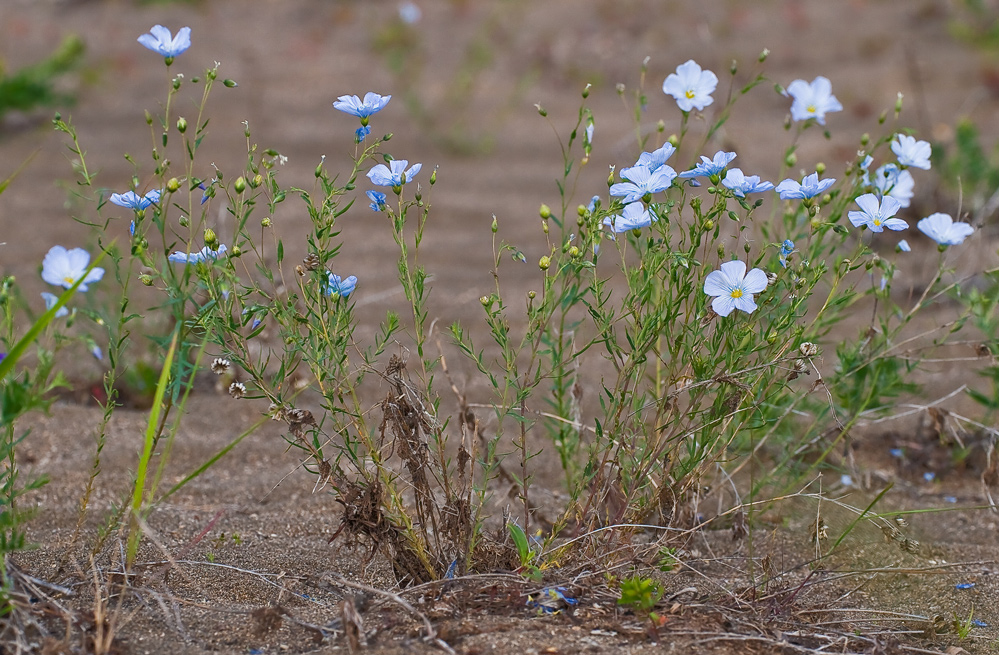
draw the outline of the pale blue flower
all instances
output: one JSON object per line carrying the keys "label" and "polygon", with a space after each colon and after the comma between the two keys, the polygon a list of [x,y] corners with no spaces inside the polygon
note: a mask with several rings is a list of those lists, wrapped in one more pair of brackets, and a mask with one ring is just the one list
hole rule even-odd
{"label": "pale blue flower", "polygon": [[391,95],[384,96],[371,92],[365,94],[363,101],[357,95],[347,95],[341,96],[333,104],[334,108],[340,111],[365,119],[383,109],[392,97]]}
{"label": "pale blue flower", "polygon": [[150,29],[150,33],[144,34],[137,39],[139,43],[168,59],[172,59],[187,50],[191,45],[190,35],[191,27],[182,27],[174,38],[169,29],[160,25],[155,25]]}
{"label": "pale blue flower", "polygon": [[649,226],[655,220],[645,205],[641,202],[632,202],[624,207],[621,215],[609,216],[604,218],[603,224],[608,226],[614,232],[619,233],[634,229],[638,229]]}
{"label": "pale blue flower", "polygon": [[925,141],[917,141],[914,137],[902,134],[897,134],[891,144],[891,148],[897,157],[899,162],[903,166],[912,167],[927,170],[931,169],[930,155],[931,157],[931,147],[929,143]]}
{"label": "pale blue flower", "polygon": [[884,228],[897,231],[909,228],[907,222],[894,216],[900,208],[900,203],[888,195],[879,200],[875,194],[865,194],[855,199],[855,201],[862,211],[850,211],[847,216],[854,227],[866,226],[874,232],[882,232]]}
{"label": "pale blue flower", "polygon": [[899,241],[897,245],[898,250],[902,252],[910,252],[911,248],[905,239]]}
{"label": "pale blue flower", "polygon": [[592,214],[595,210],[597,205],[600,201],[600,195],[594,195],[591,199],[587,207],[587,211]]}
{"label": "pale blue flower", "polygon": [[[49,310],[54,307],[58,300],[57,296],[48,292],[42,292],[40,294],[44,301],[46,306],[46,310]],[[64,306],[55,313],[55,318],[60,318],[69,314],[69,310]]]}
{"label": "pale blue flower", "polygon": [[627,204],[641,199],[647,194],[652,194],[667,190],[676,176],[675,170],[668,166],[660,166],[653,174],[646,165],[637,165],[621,170],[621,178],[629,181],[611,185],[608,195],[615,196],[623,196],[623,202]]}
{"label": "pale blue flower", "polygon": [[710,296],[716,296],[712,302],[712,309],[719,315],[723,317],[728,316],[735,308],[750,314],[758,308],[752,295],[762,292],[768,284],[767,274],[755,267],[746,274],[746,264],[739,260],[722,263],[719,270],[711,272],[704,281],[704,293]]}
{"label": "pale blue flower", "polygon": [[826,112],[841,111],[843,107],[831,92],[831,83],[826,77],[818,76],[810,84],[801,79],[793,81],[787,88],[786,94],[793,98],[791,109],[792,120],[798,121],[814,118],[821,125],[825,125],[825,116]]}
{"label": "pale blue flower", "polygon": [[341,280],[340,276],[328,272],[328,279],[325,291],[326,295],[332,295],[336,294],[340,297],[347,298],[355,289],[357,282],[357,277],[353,275]]}
{"label": "pale blue flower", "polygon": [[737,157],[737,154],[733,152],[726,152],[719,150],[711,160],[705,156],[701,156],[701,161],[692,169],[679,174],[680,178],[693,178],[702,176],[710,178],[721,173],[729,163]]}
{"label": "pale blue flower", "polygon": [[950,215],[943,213],[935,213],[920,220],[917,224],[918,229],[942,246],[957,245],[963,242],[965,238],[974,232],[974,227],[967,223],[961,222],[954,222]]}
{"label": "pale blue flower", "polygon": [[386,194],[372,190],[366,192],[367,197],[372,201],[369,206],[372,210],[378,212],[386,210]]}
{"label": "pale blue flower", "polygon": [[816,172],[805,177],[800,184],[794,180],[790,179],[785,179],[775,188],[781,199],[787,200],[796,199],[810,199],[824,192],[836,182],[835,178],[828,178],[820,181]]}
{"label": "pale blue flower", "polygon": [[134,237],[135,229],[135,222],[136,221],[132,220],[129,227],[130,236]]}
{"label": "pale blue flower", "polygon": [[175,263],[196,264],[210,259],[215,260],[227,252],[227,247],[222,243],[216,251],[206,245],[198,253],[187,253],[176,251],[168,256],[168,261]]}
{"label": "pale blue flower", "polygon": [[94,358],[100,361],[103,359],[103,353],[101,348],[94,343],[90,351]]}
{"label": "pale blue flower", "polygon": [[200,202],[201,205],[205,204],[210,198],[214,196],[214,191],[211,190],[218,182],[218,178],[214,177],[206,188],[204,181],[200,183],[197,188],[203,190],[203,195]]}
{"label": "pale blue flower", "polygon": [[58,245],[52,247],[45,256],[41,276],[44,281],[55,286],[70,288],[82,277],[83,281],[77,289],[80,293],[87,291],[89,284],[101,280],[104,274],[104,268],[95,267],[83,277],[89,265],[90,259],[89,253],[81,248],[67,249]]}
{"label": "pale blue flower", "polygon": [[665,143],[662,147],[651,152],[642,152],[635,165],[644,165],[652,172],[656,172],[661,166],[665,165],[666,161],[673,155],[676,149],[671,143]]}
{"label": "pale blue flower", "polygon": [[588,123],[585,129],[584,145],[592,145],[592,143],[594,132],[594,124],[591,119]]}
{"label": "pale blue flower", "polygon": [[713,102],[711,95],[716,89],[718,81],[717,77],[713,72],[704,70],[693,60],[689,60],[677,67],[676,72],[669,75],[665,80],[662,87],[665,94],[673,96],[682,111],[688,112],[693,109],[702,110]]}
{"label": "pale blue flower", "polygon": [[416,4],[412,2],[405,2],[399,5],[399,16],[402,21],[407,24],[414,24],[420,21],[422,16],[422,12]]}
{"label": "pale blue flower", "polygon": [[779,262],[782,267],[786,269],[788,257],[794,252],[794,242],[788,239],[784,241],[781,245],[779,256]]}
{"label": "pale blue flower", "polygon": [[405,182],[411,181],[418,173],[423,165],[419,163],[415,164],[407,170],[408,160],[392,160],[387,167],[385,164],[379,164],[375,166],[368,172],[367,176],[372,183],[379,186],[388,186],[393,187],[400,186]]}
{"label": "pale blue flower", "polygon": [[741,198],[750,193],[762,192],[769,191],[775,187],[772,183],[767,181],[761,182],[759,176],[745,176],[741,169],[737,168],[733,168],[728,171],[725,177],[722,181],[722,185],[732,190],[734,195]]}
{"label": "pale blue flower", "polygon": [[122,194],[113,193],[109,199],[111,203],[119,206],[136,210],[143,210],[160,201],[162,190],[152,190],[141,196],[130,190]]}
{"label": "pale blue flower", "polygon": [[355,131],[355,142],[360,143],[365,140],[366,136],[370,134],[371,129],[368,125],[363,125],[356,130]]}
{"label": "pale blue flower", "polygon": [[914,195],[914,178],[910,172],[900,168],[894,164],[885,164],[876,170],[873,176],[872,184],[882,196],[890,196],[899,201],[901,207],[905,208],[909,206]]}

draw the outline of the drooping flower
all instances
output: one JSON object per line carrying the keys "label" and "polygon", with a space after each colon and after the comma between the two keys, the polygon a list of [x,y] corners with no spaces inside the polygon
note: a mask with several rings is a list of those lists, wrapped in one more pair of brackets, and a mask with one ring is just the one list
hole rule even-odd
{"label": "drooping flower", "polygon": [[794,242],[787,238],[781,245],[779,256],[779,262],[782,268],[786,268],[788,258],[794,251]]}
{"label": "drooping flower", "polygon": [[133,191],[128,191],[122,194],[113,193],[109,199],[111,203],[123,207],[135,210],[143,210],[147,208],[151,205],[159,202],[163,191],[156,189],[148,192],[143,196],[140,196]]}
{"label": "drooping flower", "polygon": [[628,182],[616,183],[610,187],[609,196],[623,196],[623,202],[627,204],[637,201],[647,194],[653,194],[666,190],[672,183],[677,174],[671,167],[664,165],[660,166],[653,174],[646,165],[638,165],[621,170],[621,177]]}
{"label": "drooping flower", "polygon": [[587,211],[592,214],[596,210],[597,205],[600,201],[600,195],[594,195],[587,206]]}
{"label": "drooping flower", "polygon": [[974,227],[967,223],[961,222],[954,222],[950,215],[943,213],[935,213],[920,220],[917,224],[918,229],[942,246],[957,245],[961,243],[974,232]]}
{"label": "drooping flower", "polygon": [[592,145],[593,135],[594,137],[595,126],[594,122],[591,120],[589,120],[585,129],[584,145]]}
{"label": "drooping flower", "polygon": [[665,143],[663,146],[651,152],[642,152],[635,165],[645,165],[652,173],[656,172],[661,166],[665,165],[666,161],[673,155],[676,149],[671,143]]}
{"label": "drooping flower", "polygon": [[[356,116],[362,119],[366,119],[384,108],[392,97],[391,95],[384,96],[371,92],[365,94],[363,101],[357,95],[346,95],[338,97],[338,100],[333,103],[334,108],[345,113]],[[366,121],[362,120],[362,124],[366,124]]]}
{"label": "drooping flower", "polygon": [[896,231],[909,228],[907,222],[894,216],[900,208],[900,203],[895,199],[889,196],[883,197],[880,201],[875,194],[865,194],[857,197],[855,201],[862,211],[850,211],[847,216],[855,228],[865,225],[874,232],[881,232],[885,228]]}
{"label": "drooping flower", "polygon": [[829,178],[819,181],[817,172],[804,177],[800,184],[792,179],[786,179],[776,186],[776,190],[780,198],[785,200],[800,199],[810,199],[824,192],[836,182],[835,178]]}
{"label": "drooping flower", "polygon": [[213,187],[217,184],[218,180],[217,176],[213,178],[207,187],[204,182],[199,183],[198,188],[203,191],[203,195],[201,199],[200,204],[202,205],[215,195],[214,194]]}
{"label": "drooping flower", "polygon": [[198,253],[187,253],[176,251],[168,256],[169,261],[175,263],[196,264],[210,259],[215,260],[227,252],[227,248],[224,244],[220,244],[217,250],[215,250],[206,245]]}
{"label": "drooping flower", "polygon": [[897,245],[898,250],[902,252],[910,252],[911,248],[905,239],[899,241]]}
{"label": "drooping flower", "polygon": [[[58,297],[52,293],[46,292],[42,292],[40,294],[44,301],[47,310],[49,310],[58,302]],[[64,306],[55,313],[55,318],[60,318],[69,314],[69,310]]]}
{"label": "drooping flower", "polygon": [[384,211],[386,208],[386,194],[372,190],[368,190],[366,193],[367,197],[371,200],[369,207],[376,212]]}
{"label": "drooping flower", "polygon": [[775,188],[772,183],[767,181],[761,182],[759,176],[745,176],[741,169],[737,168],[733,168],[728,171],[725,177],[722,181],[722,185],[732,190],[734,195],[741,198],[745,197],[746,194],[767,191]]}
{"label": "drooping flower", "polygon": [[357,277],[353,275],[341,280],[340,276],[334,274],[329,271],[327,285],[325,291],[326,295],[336,295],[340,297],[346,298],[352,293],[356,286],[357,282]]}
{"label": "drooping flower", "polygon": [[418,173],[423,165],[419,163],[415,164],[407,170],[408,160],[392,160],[388,167],[384,164],[379,164],[375,166],[368,172],[367,176],[372,183],[379,186],[389,186],[391,187],[400,186],[405,182],[411,181]]}
{"label": "drooping flower", "polygon": [[[80,248],[67,249],[59,245],[51,247],[43,261],[42,279],[49,284],[66,288],[70,288],[85,274],[90,262],[90,254]],[[104,268],[95,267],[88,273],[76,290],[83,292],[88,291],[88,284],[101,280],[104,274]]]}
{"label": "drooping flower", "polygon": [[733,152],[726,152],[719,150],[711,160],[705,156],[701,156],[701,161],[692,169],[679,174],[680,178],[693,178],[701,176],[710,178],[721,173],[729,163],[737,157],[737,154]]}
{"label": "drooping flower", "polygon": [[665,94],[673,96],[682,111],[688,112],[692,109],[702,110],[713,102],[711,95],[717,87],[718,80],[716,75],[710,71],[704,70],[693,60],[689,60],[677,67],[676,72],[669,75],[665,80],[662,87]]}
{"label": "drooping flower", "polygon": [[137,39],[139,43],[168,59],[172,59],[187,50],[191,45],[190,35],[191,27],[182,27],[174,37],[168,28],[156,24],[150,29],[150,33],[144,34]]}
{"label": "drooping flower", "polygon": [[831,83],[826,77],[818,76],[810,84],[800,79],[794,81],[787,87],[786,94],[793,98],[791,109],[792,120],[798,121],[813,118],[821,125],[825,125],[825,116],[826,112],[841,111],[843,107],[831,92]]}
{"label": "drooping flower", "polygon": [[613,232],[618,233],[634,229],[638,229],[649,226],[655,220],[649,211],[642,202],[632,202],[624,207],[621,215],[608,216],[604,218],[603,224],[608,226]]}
{"label": "drooping flower", "polygon": [[901,169],[896,164],[885,164],[876,170],[873,176],[872,184],[882,196],[889,196],[897,200],[902,208],[908,207],[914,194],[914,178],[909,171]]}
{"label": "drooping flower", "polygon": [[757,307],[752,295],[762,292],[768,284],[767,275],[761,270],[755,267],[746,274],[746,264],[740,260],[724,262],[719,270],[711,272],[705,280],[704,287],[705,294],[715,297],[712,303],[713,310],[720,316],[727,317],[735,308],[751,314]]}
{"label": "drooping flower", "polygon": [[371,128],[365,125],[363,125],[356,130],[355,131],[355,143],[361,143],[365,140],[366,136],[370,134]]}
{"label": "drooping flower", "polygon": [[932,149],[929,143],[925,141],[917,141],[914,137],[902,134],[896,134],[894,139],[891,144],[891,148],[898,159],[899,163],[903,166],[918,168],[925,170],[929,170],[931,166],[930,158]]}
{"label": "drooping flower", "polygon": [[103,353],[101,348],[97,344],[93,344],[90,350],[93,357],[99,361],[103,360]]}

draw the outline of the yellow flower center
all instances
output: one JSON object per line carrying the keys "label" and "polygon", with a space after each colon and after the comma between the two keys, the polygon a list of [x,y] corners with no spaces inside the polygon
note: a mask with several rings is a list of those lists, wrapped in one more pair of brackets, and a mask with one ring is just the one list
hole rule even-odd
{"label": "yellow flower center", "polygon": [[68,276],[67,276],[63,278],[64,282],[70,285],[71,285],[76,282],[76,279],[72,277]]}
{"label": "yellow flower center", "polygon": [[816,113],[817,109],[815,105],[811,105],[807,106],[806,111],[809,113]]}
{"label": "yellow flower center", "polygon": [[882,223],[881,219],[877,218],[876,218],[872,221],[874,226],[880,227]]}
{"label": "yellow flower center", "polygon": [[731,291],[730,296],[733,298],[739,298],[743,296],[743,292],[742,289],[736,288]]}
{"label": "yellow flower center", "polygon": [[690,99],[694,98],[696,94],[695,94],[694,90],[690,89],[688,89],[685,93],[686,98]]}

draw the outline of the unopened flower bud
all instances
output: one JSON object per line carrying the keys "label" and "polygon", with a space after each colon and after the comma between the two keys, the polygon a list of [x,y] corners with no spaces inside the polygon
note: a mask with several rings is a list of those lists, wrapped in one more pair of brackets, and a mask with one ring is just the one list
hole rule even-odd
{"label": "unopened flower bud", "polygon": [[710,219],[708,219],[704,221],[704,228],[707,232],[708,231],[712,230],[714,226],[714,221]]}
{"label": "unopened flower bud", "polygon": [[539,104],[535,104],[535,106],[540,116],[545,117],[547,117],[547,111]]}
{"label": "unopened flower bud", "polygon": [[785,165],[789,167],[795,166],[797,162],[797,158],[796,154],[792,152],[788,154],[785,158]]}
{"label": "unopened flower bud", "polygon": [[588,212],[587,207],[581,204],[577,206],[577,215],[580,217],[585,217]]}
{"label": "unopened flower bud", "polygon": [[232,249],[230,250],[229,255],[230,258],[236,258],[240,257],[242,253],[241,249],[238,245],[234,245]]}
{"label": "unopened flower bud", "polygon": [[860,140],[861,145],[865,147],[869,144],[870,138],[870,134],[868,133],[863,133]]}
{"label": "unopened flower bud", "polygon": [[148,125],[152,125],[153,119],[152,115],[150,114],[148,110],[146,110],[145,113],[145,120],[147,124]]}
{"label": "unopened flower bud", "polygon": [[178,77],[172,80],[172,88],[175,90],[179,90],[179,89],[181,85],[181,79]]}
{"label": "unopened flower bud", "polygon": [[588,83],[584,88],[582,92],[582,98],[584,99],[588,98],[592,84]]}
{"label": "unopened flower bud", "polygon": [[575,259],[579,257],[581,253],[580,249],[576,246],[571,246],[568,251],[569,258]]}
{"label": "unopened flower bud", "polygon": [[766,60],[770,53],[769,49],[765,48],[761,51],[761,52],[758,57],[758,62],[762,63]]}
{"label": "unopened flower bud", "polygon": [[498,232],[498,222],[496,217],[495,214],[492,217],[491,228],[491,232],[494,234]]}
{"label": "unopened flower bud", "polygon": [[217,250],[218,242],[217,236],[211,228],[207,228],[204,233],[204,241],[207,246],[212,250]]}
{"label": "unopened flower bud", "polygon": [[233,80],[228,78],[223,80],[223,85],[228,88],[234,88],[238,86],[238,84]]}
{"label": "unopened flower bud", "polygon": [[539,268],[544,271],[550,267],[551,261],[549,256],[542,256],[539,261]]}
{"label": "unopened flower bud", "polygon": [[181,215],[178,221],[178,222],[181,227],[185,227],[185,228],[190,226],[190,222],[189,217],[185,215]]}
{"label": "unopened flower bud", "polygon": [[528,298],[532,300],[535,299],[537,294],[536,293],[534,290],[530,290],[528,293]]}
{"label": "unopened flower bud", "polygon": [[656,129],[657,133],[661,134],[664,133],[665,129],[665,124],[664,120],[660,119],[657,123],[656,125]]}
{"label": "unopened flower bud", "polygon": [[539,213],[540,217],[544,220],[548,220],[551,216],[551,210],[549,206],[545,204],[540,205]]}
{"label": "unopened flower bud", "polygon": [[898,92],[895,107],[895,111],[896,115],[900,113],[902,109],[903,103],[903,94],[900,92]]}
{"label": "unopened flower bud", "polygon": [[738,70],[738,66],[737,61],[733,59],[731,64],[730,67],[730,74],[734,76],[737,74]]}
{"label": "unopened flower bud", "polygon": [[432,186],[436,183],[437,175],[437,169],[435,168],[432,172],[429,181],[430,185]]}
{"label": "unopened flower bud", "polygon": [[171,193],[178,192],[180,185],[178,178],[174,177],[167,181],[166,185],[166,189]]}
{"label": "unopened flower bud", "polygon": [[180,117],[177,121],[176,126],[178,131],[182,134],[186,132],[187,126],[187,122],[184,117]]}
{"label": "unopened flower bud", "polygon": [[826,165],[822,162],[820,162],[816,164],[816,171],[819,175],[823,175],[824,174],[826,170]]}
{"label": "unopened flower bud", "polygon": [[679,145],[679,136],[674,133],[667,138],[667,142],[675,148]]}
{"label": "unopened flower bud", "polygon": [[260,186],[263,182],[263,176],[260,174],[256,174],[249,182],[251,188],[256,188]]}
{"label": "unopened flower bud", "polygon": [[246,187],[246,180],[241,176],[236,179],[234,183],[234,189],[237,193],[241,193],[245,191]]}

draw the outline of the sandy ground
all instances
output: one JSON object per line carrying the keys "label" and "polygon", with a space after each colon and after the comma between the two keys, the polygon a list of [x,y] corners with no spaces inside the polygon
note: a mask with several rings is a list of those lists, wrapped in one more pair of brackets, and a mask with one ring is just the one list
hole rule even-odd
{"label": "sandy ground", "polygon": [[[797,160],[807,173],[821,160],[834,172],[855,155],[861,132],[888,133],[876,120],[903,92],[906,106],[900,124],[946,145],[959,118],[969,118],[996,136],[995,61],[951,36],[961,2],[798,0],[691,2],[547,0],[421,2],[422,19],[407,31],[413,44],[404,81],[391,73],[384,43],[400,37],[396,2],[315,0],[209,1],[187,4],[5,0],[0,6],[0,52],[9,70],[36,61],[69,32],[80,33],[89,47],[83,73],[67,83],[79,96],[76,106],[61,109],[76,125],[99,186],[123,192],[133,171],[122,152],[147,162],[150,138],[142,110],[157,111],[168,82],[160,59],[134,41],[152,25],[192,26],[193,44],[170,71],[194,75],[217,59],[238,88],[217,88],[208,106],[213,120],[201,162],[237,170],[246,157],[242,121],[249,121],[254,141],[288,155],[284,183],[308,186],[322,154],[333,167],[346,161],[356,120],[333,110],[330,103],[341,94],[393,93],[393,102],[372,120],[376,134],[393,132],[388,152],[439,170],[423,258],[436,286],[431,311],[443,326],[457,319],[481,331],[479,297],[492,288],[489,223],[496,214],[503,238],[521,247],[530,263],[545,253],[536,215],[539,203],[559,204],[555,181],[561,166],[553,125],[564,136],[573,122],[585,83],[594,83],[588,102],[596,118],[594,155],[582,173],[571,207],[604,190],[608,166],[630,163],[638,152],[629,113],[614,88],[620,82],[633,92],[646,55],[648,106],[639,129],[649,133],[662,118],[668,134],[679,129],[679,111],[659,90],[664,77],[687,58],[717,72],[727,92],[729,64],[738,60],[737,88],[757,72],[756,55],[769,48],[765,72],[775,83],[826,75],[845,110],[829,118],[830,141],[813,129],[801,140]],[[690,565],[667,580],[670,590],[697,589],[678,596],[663,638],[654,644],[636,617],[626,615],[595,587],[581,586],[577,612],[541,617],[524,606],[525,584],[482,580],[408,596],[459,653],[796,652],[813,649],[901,653],[894,641],[940,653],[954,643],[973,652],[999,652],[996,627],[975,627],[970,640],[915,634],[927,628],[902,617],[885,617],[879,630],[846,611],[828,614],[842,645],[803,640],[791,634],[796,621],[820,622],[810,609],[866,607],[927,617],[969,614],[998,627],[994,513],[956,512],[913,517],[912,530],[927,547],[916,560],[880,549],[873,563],[933,571],[841,580],[746,606],[734,601],[744,589],[741,566],[748,545],[711,533],[686,544]],[[341,637],[318,638],[306,624],[325,627],[340,616],[340,601],[350,588],[325,578],[390,588],[391,574],[383,563],[329,541],[339,522],[339,509],[326,494],[312,494],[312,478],[298,470],[276,427],[267,425],[152,516],[144,561],[184,560],[168,578],[152,563],[141,581],[147,591],[124,601],[116,653],[324,652],[348,648]],[[16,275],[29,298],[37,298],[39,261],[51,245],[94,247],[89,231],[69,218],[82,210],[66,201],[72,173],[64,145],[43,112],[8,117],[0,134],[0,178],[38,149],[33,162],[0,201],[0,272]],[[80,611],[79,632],[64,646],[49,641],[47,652],[82,652],[82,634],[93,634],[91,580],[56,571],[76,519],[76,506],[91,465],[92,427],[100,416],[83,390],[35,421],[22,453],[27,470],[51,476],[53,482],[32,497],[39,510],[30,535],[42,548],[18,557],[17,565],[35,577],[72,586],[76,595],[63,601]],[[370,325],[401,301],[388,227],[360,201],[342,220],[344,244],[337,266],[358,276],[358,315]],[[739,152],[738,165],[773,181],[789,135],[782,127],[790,102],[764,83],[749,95],[704,153],[685,150],[675,157],[682,163],[721,148]],[[265,407],[233,401],[205,387],[193,399],[168,476],[175,481],[259,418]],[[929,485],[916,465],[906,470],[885,459],[885,439],[933,441],[917,430],[912,435],[881,436],[862,453],[866,471],[898,482],[891,502],[901,508],[937,507],[952,495],[960,508],[984,503],[975,470],[956,471]],[[128,487],[146,417],[141,411],[122,410],[114,420],[84,543]],[[790,508],[755,537],[789,572],[787,588],[814,581],[803,568],[809,508]],[[391,602],[377,601],[365,619],[376,630],[370,652],[430,652],[417,622]],[[303,254],[307,216],[289,201],[273,219],[293,258]],[[928,176],[920,179],[910,220],[936,210],[956,213],[955,198]],[[995,242],[985,232],[959,262],[973,271],[996,264]],[[510,263],[503,271],[512,296],[537,283],[535,267]],[[78,380],[99,380],[102,365],[82,353],[72,366]],[[921,280],[935,262],[915,257],[903,275]],[[847,642],[854,628],[875,636],[883,649]],[[470,86],[453,95],[473,58],[483,61]],[[938,370],[949,385],[967,372]],[[976,563],[959,569],[938,568],[944,561]],[[535,102],[547,109],[551,125],[538,115]],[[967,580],[977,586],[959,592],[954,585]],[[227,225],[220,215],[217,228],[224,241]]]}

